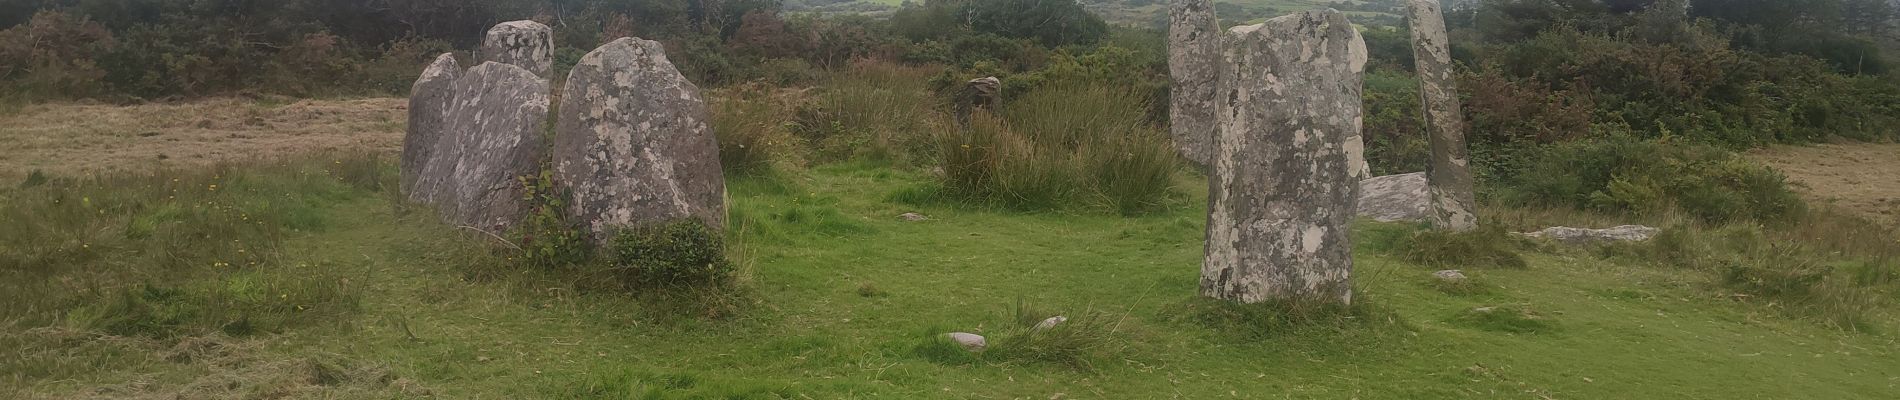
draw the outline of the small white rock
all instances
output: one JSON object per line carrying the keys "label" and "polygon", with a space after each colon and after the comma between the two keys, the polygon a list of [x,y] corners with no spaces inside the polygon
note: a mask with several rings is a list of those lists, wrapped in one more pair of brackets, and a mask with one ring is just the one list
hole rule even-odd
{"label": "small white rock", "polygon": [[960,332],[946,333],[944,336],[964,347],[967,351],[978,352],[983,351],[987,345],[986,339],[983,336],[970,333]]}
{"label": "small white rock", "polygon": [[1041,331],[1053,328],[1057,325],[1067,321],[1066,316],[1055,316],[1046,319],[1037,324],[1034,328],[1035,331]]}
{"label": "small white rock", "polygon": [[1441,270],[1443,271],[1438,271],[1433,274],[1436,278],[1442,281],[1454,283],[1466,281],[1469,278],[1459,270]]}
{"label": "small white rock", "polygon": [[921,214],[912,212],[914,213],[905,213],[900,215],[899,218],[908,221],[914,222],[928,220],[929,218]]}

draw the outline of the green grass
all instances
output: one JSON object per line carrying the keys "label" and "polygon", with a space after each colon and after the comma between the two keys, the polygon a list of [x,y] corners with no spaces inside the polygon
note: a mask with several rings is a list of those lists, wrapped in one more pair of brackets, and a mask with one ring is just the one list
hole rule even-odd
{"label": "green grass", "polygon": [[[1466,270],[1488,290],[1470,295],[1445,294],[1430,281],[1431,267],[1410,264],[1376,249],[1360,249],[1355,274],[1360,303],[1354,309],[1301,311],[1225,306],[1196,299],[1204,210],[1185,206],[1132,217],[1096,214],[1005,212],[935,203],[899,204],[893,195],[932,181],[925,175],[864,166],[825,166],[772,178],[742,178],[731,182],[730,242],[749,291],[739,312],[709,317],[667,318],[634,297],[575,292],[558,276],[527,273],[471,276],[502,261],[474,249],[483,241],[433,222],[427,213],[395,211],[381,194],[349,189],[308,213],[316,228],[283,233],[271,266],[320,265],[330,272],[310,279],[349,278],[354,311],[288,327],[284,332],[225,338],[217,333],[174,340],[113,336],[13,319],[1,325],[0,397],[68,397],[101,389],[205,397],[239,394],[359,398],[872,398],[1278,398],[1883,398],[1891,395],[1900,354],[1891,314],[1874,314],[1882,329],[1871,333],[1835,329],[1713,291],[1721,283],[1707,273],[1605,260],[1585,254],[1522,252],[1528,267]],[[999,353],[973,357],[921,347],[949,330],[988,334]],[[1053,339],[1022,339],[1023,321],[1048,314],[1068,315],[1077,330]],[[1885,268],[1854,266],[1864,281],[1891,281]],[[1369,240],[1395,228],[1364,223],[1358,236]],[[931,220],[909,223],[896,217],[905,211],[927,214]]]}

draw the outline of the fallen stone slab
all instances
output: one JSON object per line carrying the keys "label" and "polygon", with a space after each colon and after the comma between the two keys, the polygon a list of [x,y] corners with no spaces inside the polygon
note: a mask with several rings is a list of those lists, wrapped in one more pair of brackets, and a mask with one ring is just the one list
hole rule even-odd
{"label": "fallen stone slab", "polygon": [[1610,242],[1640,242],[1649,240],[1662,231],[1657,228],[1638,225],[1624,225],[1605,229],[1596,229],[1565,227],[1550,227],[1537,232],[1517,233],[1518,236],[1531,238],[1548,239],[1562,243],[1575,245]]}

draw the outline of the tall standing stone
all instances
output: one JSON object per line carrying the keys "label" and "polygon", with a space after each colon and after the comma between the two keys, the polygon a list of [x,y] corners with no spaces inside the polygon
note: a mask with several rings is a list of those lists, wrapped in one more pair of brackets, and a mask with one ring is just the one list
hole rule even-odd
{"label": "tall standing stone", "polygon": [[1442,11],[1438,0],[1406,0],[1411,30],[1431,155],[1427,168],[1430,192],[1431,220],[1436,227],[1453,231],[1467,231],[1477,227],[1476,208],[1473,179],[1469,169],[1469,156],[1465,136],[1465,125],[1459,100],[1455,88],[1454,73]]}
{"label": "tall standing stone", "polygon": [[1221,54],[1219,29],[1211,0],[1172,0],[1170,4],[1169,49],[1169,67],[1171,80],[1170,129],[1178,152],[1197,165],[1210,166],[1211,148],[1216,128],[1216,96]]}
{"label": "tall standing stone", "polygon": [[1260,25],[1235,27],[1222,39],[1223,59],[1218,106],[1219,125],[1214,154],[1206,251],[1200,291],[1205,296],[1250,303],[1278,299],[1313,299],[1350,303],[1352,259],[1348,224],[1354,219],[1360,179],[1366,176],[1360,139],[1362,76],[1367,54],[1361,37],[1339,11],[1327,10],[1297,13],[1272,19]]}
{"label": "tall standing stone", "polygon": [[463,71],[452,54],[441,55],[423,71],[417,81],[413,84],[408,105],[408,123],[401,155],[401,173],[400,188],[408,200],[419,202],[433,202],[417,184],[426,165],[435,158],[438,144],[445,136],[445,115],[452,102],[453,85]]}
{"label": "tall standing stone", "polygon": [[592,51],[579,60],[567,80],[557,125],[554,165],[557,178],[573,194],[569,215],[583,224],[600,241],[617,229],[646,226],[693,218],[715,229],[723,229],[725,189],[716,140],[709,126],[707,109],[699,89],[677,71],[658,42],[624,37]]}
{"label": "tall standing stone", "polygon": [[547,82],[529,71],[513,65],[487,62],[468,70],[453,86],[453,101],[446,114],[446,137],[436,156],[424,169],[422,180],[440,179],[434,190],[434,202],[446,221],[495,233],[507,231],[524,216],[529,204],[523,198],[520,177],[537,175],[546,152],[544,129],[549,107],[549,90]]}
{"label": "tall standing stone", "polygon": [[553,34],[551,28],[543,24],[528,20],[501,23],[493,27],[487,32],[478,54],[480,62],[495,62],[515,65],[531,71],[535,75],[547,80],[552,74],[552,53],[554,49]]}

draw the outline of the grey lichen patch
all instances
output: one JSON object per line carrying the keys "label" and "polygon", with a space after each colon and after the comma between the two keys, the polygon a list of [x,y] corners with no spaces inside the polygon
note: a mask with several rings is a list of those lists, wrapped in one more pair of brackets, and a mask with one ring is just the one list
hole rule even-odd
{"label": "grey lichen patch", "polygon": [[688,218],[696,219],[715,229],[723,229],[725,189],[716,140],[708,123],[707,110],[699,89],[676,70],[658,42],[624,37],[590,52],[579,61],[567,80],[556,130],[554,161],[556,179],[572,196],[569,213],[599,240],[621,228],[648,226]]}
{"label": "grey lichen patch", "polygon": [[1222,94],[1217,104],[1218,128],[1213,154],[1206,256],[1203,266],[1201,292],[1206,296],[1246,302],[1286,299],[1327,298],[1350,302],[1352,258],[1348,224],[1355,216],[1359,182],[1366,174],[1360,135],[1362,74],[1366,56],[1362,39],[1340,12],[1326,10],[1298,13],[1230,30],[1222,42],[1223,64],[1218,83]]}

